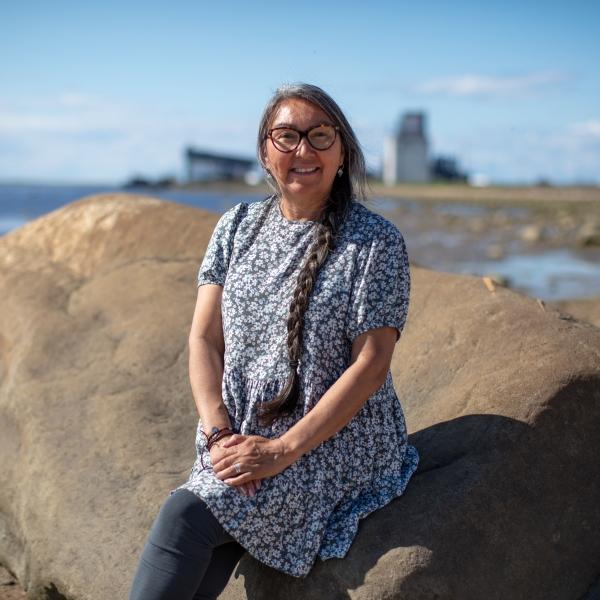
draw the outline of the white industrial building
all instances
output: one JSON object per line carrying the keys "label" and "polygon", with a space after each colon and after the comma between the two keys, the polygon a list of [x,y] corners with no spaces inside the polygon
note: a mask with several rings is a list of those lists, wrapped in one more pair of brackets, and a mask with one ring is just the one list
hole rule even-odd
{"label": "white industrial building", "polygon": [[427,182],[431,180],[429,161],[428,143],[425,131],[425,114],[421,112],[407,112],[403,116],[397,132],[385,140],[383,168],[383,180],[386,185],[392,185],[403,182]]}

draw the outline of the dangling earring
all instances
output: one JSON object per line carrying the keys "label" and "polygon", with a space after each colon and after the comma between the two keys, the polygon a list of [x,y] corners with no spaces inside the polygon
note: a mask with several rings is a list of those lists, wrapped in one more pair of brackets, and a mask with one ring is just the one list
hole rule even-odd
{"label": "dangling earring", "polygon": [[340,166],[337,172],[337,176],[340,177],[343,175],[343,166]]}

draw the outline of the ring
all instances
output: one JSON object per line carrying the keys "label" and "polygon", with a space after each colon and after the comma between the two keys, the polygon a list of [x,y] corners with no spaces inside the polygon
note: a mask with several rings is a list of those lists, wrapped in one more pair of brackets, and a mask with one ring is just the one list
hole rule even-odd
{"label": "ring", "polygon": [[234,466],[237,474],[240,474],[241,470],[241,466],[239,462],[237,464],[236,462]]}

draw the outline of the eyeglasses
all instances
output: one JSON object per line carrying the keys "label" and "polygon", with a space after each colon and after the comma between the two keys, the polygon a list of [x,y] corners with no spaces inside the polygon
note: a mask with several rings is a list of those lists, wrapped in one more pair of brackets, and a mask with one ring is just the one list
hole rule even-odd
{"label": "eyeglasses", "polygon": [[305,131],[301,131],[288,126],[276,127],[269,130],[266,137],[270,138],[275,148],[282,152],[287,153],[294,151],[299,145],[304,136],[312,148],[321,151],[329,149],[334,144],[339,127],[329,124],[324,123],[312,127]]}

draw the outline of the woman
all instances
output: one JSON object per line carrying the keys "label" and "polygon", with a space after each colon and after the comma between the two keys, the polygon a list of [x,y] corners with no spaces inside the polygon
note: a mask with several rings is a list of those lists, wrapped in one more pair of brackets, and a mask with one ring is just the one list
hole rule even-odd
{"label": "woman", "polygon": [[260,202],[237,204],[219,219],[198,274],[198,296],[190,336],[190,381],[200,417],[196,437],[197,459],[187,481],[171,493],[158,515],[141,558],[129,599],[216,598],[225,586],[240,556],[246,551],[269,566],[296,577],[306,577],[316,558],[344,557],[355,536],[359,520],[402,494],[419,461],[416,449],[408,443],[403,412],[395,392],[389,368],[392,354],[405,322],[409,302],[410,278],[405,242],[397,227],[356,200],[365,196],[365,161],[354,133],[337,104],[319,87],[300,83],[279,89],[266,107],[259,127],[258,155],[275,194]]}

